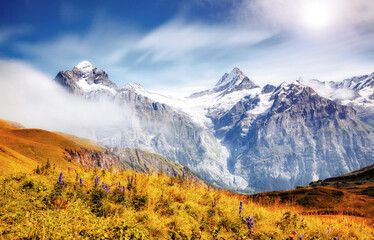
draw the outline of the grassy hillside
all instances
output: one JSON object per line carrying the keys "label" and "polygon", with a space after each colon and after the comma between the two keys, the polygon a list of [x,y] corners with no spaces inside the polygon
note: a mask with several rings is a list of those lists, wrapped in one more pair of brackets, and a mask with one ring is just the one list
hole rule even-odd
{"label": "grassy hillside", "polygon": [[[70,168],[72,170],[77,170],[83,167],[75,162],[79,162],[93,168],[99,160],[106,163],[113,164],[120,168],[126,169],[130,169],[142,172],[154,171],[157,172],[163,169],[169,176],[175,172],[182,174],[183,170],[187,174],[192,175],[192,173],[179,164],[177,164],[159,155],[137,149],[125,148],[108,149],[97,144],[87,139],[80,138],[66,133],[55,133],[38,129],[25,129],[19,124],[6,121],[0,119],[0,175],[3,174],[19,172],[30,172],[38,166],[44,164],[48,161],[53,162],[55,168],[66,170]],[[106,168],[110,168],[107,166],[100,166]]]}
{"label": "grassy hillside", "polygon": [[[29,172],[37,167],[37,165],[45,164],[48,160],[54,163],[56,168],[63,169],[74,168],[78,167],[74,163],[68,162],[64,158],[66,154],[65,149],[71,149],[77,151],[81,151],[81,145],[58,134],[38,129],[29,129],[19,128],[20,126],[0,119],[0,174],[3,174],[17,172]],[[89,149],[96,150],[97,147],[85,145]]]}
{"label": "grassy hillside", "polygon": [[[0,177],[0,239],[150,239],[283,239],[298,238],[300,234],[305,239],[332,239],[337,236],[341,239],[372,239],[374,230],[369,219],[343,215],[325,216],[304,216],[301,209],[296,206],[276,204],[265,206],[260,203],[254,203],[245,196],[222,191],[217,191],[200,182],[181,176],[169,177],[163,174],[140,174],[133,171],[122,171],[115,173],[106,170],[64,171],[59,183],[60,171],[43,166],[38,174],[14,174]],[[253,218],[253,224],[246,221],[249,217]],[[243,200],[241,213],[238,211]],[[97,187],[94,182],[98,178]]]}
{"label": "grassy hillside", "polygon": [[304,207],[304,214],[344,214],[374,218],[374,164],[360,170],[347,174],[311,183],[309,186],[301,186],[296,189],[287,191],[278,191],[261,193],[252,195],[252,199],[263,201],[265,199],[269,202],[279,201],[286,202],[292,202]]}

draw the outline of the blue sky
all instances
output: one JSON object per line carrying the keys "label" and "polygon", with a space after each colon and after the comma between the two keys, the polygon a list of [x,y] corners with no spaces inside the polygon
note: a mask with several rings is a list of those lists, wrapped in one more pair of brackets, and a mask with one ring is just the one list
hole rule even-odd
{"label": "blue sky", "polygon": [[236,1],[222,0],[194,0],[190,1],[174,0],[147,1],[131,0],[78,0],[72,1],[24,0],[0,1],[0,59],[5,64],[15,60],[26,64],[52,78],[61,70],[69,70],[81,61],[87,60],[97,67],[106,71],[112,81],[121,86],[129,82],[138,82],[148,89],[169,91],[179,89],[204,88],[214,85],[224,73],[237,66],[257,84],[291,82],[300,77],[327,80],[340,80],[352,76],[374,72],[374,0],[240,0]]}

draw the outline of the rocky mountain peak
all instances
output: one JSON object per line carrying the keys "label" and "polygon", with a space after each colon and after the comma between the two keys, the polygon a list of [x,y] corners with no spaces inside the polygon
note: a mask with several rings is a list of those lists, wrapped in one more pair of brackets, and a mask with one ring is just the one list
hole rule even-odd
{"label": "rocky mountain peak", "polygon": [[216,93],[220,93],[220,96],[223,97],[223,96],[233,92],[242,90],[247,89],[258,88],[259,86],[257,85],[248,78],[239,68],[235,67],[234,67],[232,71],[229,73],[225,73],[217,83],[214,88],[210,89],[200,92],[194,93],[189,96],[189,98],[194,98],[199,97]]}
{"label": "rocky mountain peak", "polygon": [[215,86],[217,87],[226,85],[227,84],[232,82],[234,83],[233,81],[237,82],[242,80],[246,77],[240,69],[236,67],[234,67],[232,71],[228,74],[229,73],[225,73],[217,83]]}
{"label": "rocky mountain peak", "polygon": [[74,72],[74,70],[79,71],[83,73],[90,73],[92,72],[94,68],[90,62],[86,61],[83,61],[81,62],[74,67],[73,70]]}
{"label": "rocky mountain peak", "polygon": [[[63,71],[59,72],[55,78],[55,80],[68,90],[76,95],[83,96],[88,96],[89,99],[99,99],[100,92],[104,93],[101,95],[114,96],[117,92],[117,88],[116,84],[110,81],[106,72],[93,66],[90,62],[86,61],[82,61],[74,67],[72,71]],[[90,94],[84,94],[88,92]]]}

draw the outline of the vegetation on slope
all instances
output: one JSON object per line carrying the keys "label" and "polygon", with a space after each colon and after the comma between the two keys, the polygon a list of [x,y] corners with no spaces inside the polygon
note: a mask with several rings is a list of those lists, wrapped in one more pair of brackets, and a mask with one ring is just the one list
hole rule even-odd
{"label": "vegetation on slope", "polygon": [[342,215],[336,216],[303,216],[300,209],[295,206],[274,204],[266,207],[252,201],[246,196],[212,189],[203,183],[178,174],[169,177],[162,173],[158,174],[140,173],[132,171],[120,171],[114,172],[96,169],[92,170],[60,171],[53,168],[53,163],[48,163],[35,170],[33,174],[14,174],[0,177],[0,239],[140,239],[282,239],[297,238],[301,235],[305,239],[332,239],[336,236],[340,239],[371,239],[374,230],[368,219]]}
{"label": "vegetation on slope", "polygon": [[64,170],[81,168],[80,164],[86,167],[94,167],[107,168],[114,167],[120,169],[130,169],[142,172],[146,172],[151,171],[158,172],[162,169],[166,174],[170,175],[175,172],[181,174],[183,171],[190,176],[195,175],[182,165],[173,162],[159,155],[137,149],[127,148],[105,148],[87,139],[80,138],[66,133],[55,133],[38,129],[25,129],[19,124],[6,121],[0,119],[0,174],[14,173],[19,172],[30,172],[39,165],[43,164],[49,160],[54,163],[55,167]]}
{"label": "vegetation on slope", "polygon": [[313,182],[306,186],[300,186],[296,189],[285,191],[280,191],[266,192],[252,195],[253,200],[264,202],[265,200],[270,203],[276,201],[291,202],[304,207],[304,214],[344,214],[374,218],[374,164],[357,171],[343,175]]}

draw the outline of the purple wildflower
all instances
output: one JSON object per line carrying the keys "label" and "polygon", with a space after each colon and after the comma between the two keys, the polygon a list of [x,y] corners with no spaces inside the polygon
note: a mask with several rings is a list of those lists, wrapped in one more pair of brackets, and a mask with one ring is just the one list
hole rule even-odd
{"label": "purple wildflower", "polygon": [[243,203],[244,202],[240,201],[239,212],[240,216],[243,208]]}
{"label": "purple wildflower", "polygon": [[119,185],[118,190],[120,193],[121,191],[121,187]]}
{"label": "purple wildflower", "polygon": [[299,240],[302,240],[302,236],[303,235],[299,234]]}
{"label": "purple wildflower", "polygon": [[70,172],[70,166],[68,169],[68,172]]}
{"label": "purple wildflower", "polygon": [[62,184],[64,187],[65,185],[65,181],[63,179]]}
{"label": "purple wildflower", "polygon": [[338,239],[337,235],[335,238],[334,236],[334,240],[338,240]]}
{"label": "purple wildflower", "polygon": [[102,188],[105,188],[105,184],[106,183],[102,182]]}
{"label": "purple wildflower", "polygon": [[328,228],[328,234],[330,232],[330,228],[328,226],[327,230]]}
{"label": "purple wildflower", "polygon": [[76,191],[76,185],[74,185],[74,191]]}
{"label": "purple wildflower", "polygon": [[80,178],[80,184],[82,187],[83,182],[82,178]]}
{"label": "purple wildflower", "polygon": [[95,186],[97,189],[98,186],[99,178],[100,177],[96,176],[95,181]]}
{"label": "purple wildflower", "polygon": [[251,229],[253,228],[253,218],[249,216],[248,215],[247,222],[248,228]]}
{"label": "purple wildflower", "polygon": [[63,172],[61,171],[59,176],[58,183],[61,184],[62,184],[62,182]]}
{"label": "purple wildflower", "polygon": [[125,186],[123,186],[123,193],[125,193]]}
{"label": "purple wildflower", "polygon": [[79,174],[77,172],[76,176],[76,180],[77,182],[79,178]]}
{"label": "purple wildflower", "polygon": [[119,187],[121,184],[119,181],[118,183]]}

